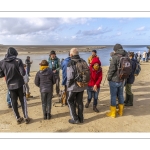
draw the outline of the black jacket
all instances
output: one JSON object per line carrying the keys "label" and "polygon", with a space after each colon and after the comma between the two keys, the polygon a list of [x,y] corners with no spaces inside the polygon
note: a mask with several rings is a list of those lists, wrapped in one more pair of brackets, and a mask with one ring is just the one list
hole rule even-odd
{"label": "black jacket", "polygon": [[108,72],[108,78],[107,76],[108,81],[119,82],[121,82],[117,74],[118,68],[118,66],[120,59],[118,56],[119,55],[123,56],[127,56],[128,55],[126,51],[122,49],[119,49],[115,52],[117,53],[114,53],[113,57],[112,55],[112,60],[111,60]]}
{"label": "black jacket", "polygon": [[23,77],[25,74],[25,72],[22,60],[18,58],[15,57],[17,56],[10,56],[6,55],[5,59],[1,61],[0,62],[0,77],[4,77],[5,75],[6,79],[6,82],[9,90],[12,90],[17,89],[24,85],[24,81]]}
{"label": "black jacket", "polygon": [[31,63],[29,59],[26,59],[25,62],[27,66],[27,67],[31,67]]}
{"label": "black jacket", "polygon": [[38,71],[35,78],[35,85],[39,87],[40,87],[40,92],[43,93],[43,92],[47,93],[52,92],[52,88],[53,84],[54,84],[56,83],[54,74],[53,73],[50,68],[46,68],[48,69],[44,69],[43,71]]}
{"label": "black jacket", "polygon": [[135,79],[134,73],[136,68],[136,63],[138,62],[134,59],[131,59],[132,69],[132,71],[128,79],[127,80],[127,84],[133,84]]}

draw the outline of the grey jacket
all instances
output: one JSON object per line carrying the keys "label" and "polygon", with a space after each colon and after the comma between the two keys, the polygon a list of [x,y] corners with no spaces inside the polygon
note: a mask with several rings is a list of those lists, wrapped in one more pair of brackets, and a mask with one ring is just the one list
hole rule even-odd
{"label": "grey jacket", "polygon": [[51,68],[46,68],[48,69],[44,69],[43,71],[38,71],[35,77],[35,85],[39,87],[40,87],[40,92],[43,93],[43,92],[46,93],[52,92],[52,90],[53,84],[54,84],[56,83],[55,78],[53,72],[49,69]]}
{"label": "grey jacket", "polygon": [[108,81],[118,82],[122,82],[119,78],[117,74],[118,68],[119,63],[120,59],[118,56],[119,55],[123,56],[127,56],[128,55],[126,51],[122,49],[120,49],[115,52],[117,53],[114,53],[113,57],[112,55],[112,60],[111,60],[108,72],[108,78],[107,76]]}
{"label": "grey jacket", "polygon": [[67,69],[67,91],[76,92],[81,92],[85,90],[86,89],[88,88],[84,87],[79,87],[74,80],[75,78],[75,70],[74,72],[75,65],[75,61],[72,60],[76,60],[80,59],[79,55],[75,55],[77,56],[73,56],[68,64]]}

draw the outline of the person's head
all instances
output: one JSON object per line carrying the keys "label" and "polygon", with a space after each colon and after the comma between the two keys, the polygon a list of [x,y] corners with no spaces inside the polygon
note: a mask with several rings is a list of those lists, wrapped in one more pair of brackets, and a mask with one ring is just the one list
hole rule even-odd
{"label": "person's head", "polygon": [[55,59],[56,55],[56,52],[52,50],[50,53],[50,55],[49,55],[51,59]]}
{"label": "person's head", "polygon": [[48,64],[47,60],[42,60],[40,64],[38,65],[43,66],[48,66]]}
{"label": "person's head", "polygon": [[123,49],[123,48],[121,44],[116,44],[113,49],[115,53],[118,49]]}
{"label": "person's head", "polygon": [[7,56],[16,56],[17,58],[18,53],[16,49],[12,47],[10,47],[7,51]]}
{"label": "person's head", "polygon": [[95,57],[95,59],[94,57],[91,63],[91,67],[92,65],[93,69],[97,71],[97,69],[98,71],[101,65],[101,63],[99,59],[100,58]]}
{"label": "person's head", "polygon": [[129,52],[129,57],[130,59],[134,58],[134,52]]}
{"label": "person's head", "polygon": [[93,57],[97,55],[97,51],[96,50],[92,50],[92,55]]}
{"label": "person's head", "polygon": [[27,56],[27,59],[30,60],[30,56]]}
{"label": "person's head", "polygon": [[76,55],[79,55],[78,49],[76,48],[72,48],[70,51],[70,57],[72,57]]}

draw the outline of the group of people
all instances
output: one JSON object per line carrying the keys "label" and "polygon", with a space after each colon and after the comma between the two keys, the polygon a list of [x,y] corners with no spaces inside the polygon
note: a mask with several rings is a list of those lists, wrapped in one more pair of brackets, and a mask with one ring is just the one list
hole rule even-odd
{"label": "group of people", "polygon": [[136,52],[134,56],[137,61],[140,62],[142,58],[143,63],[144,62],[148,62],[149,61],[150,51],[150,49],[148,52],[144,51],[141,55],[140,50],[137,54]]}
{"label": "group of people", "polygon": [[[69,119],[69,123],[74,124],[83,123],[84,121],[83,108],[84,110],[83,100],[83,96],[85,89],[87,92],[87,101],[84,108],[88,108],[93,97],[93,110],[98,113],[99,111],[97,107],[101,81],[102,81],[102,65],[100,59],[97,55],[97,51],[95,50],[92,51],[92,55],[88,59],[88,63],[80,57],[79,52],[77,48],[72,48],[69,52],[69,56],[61,62],[57,56],[55,51],[51,51],[48,60],[42,60],[40,64],[39,63],[40,69],[36,74],[34,84],[40,88],[41,97],[43,114],[43,119],[51,119],[51,115],[52,99],[54,96],[54,92],[53,88],[56,83],[56,93],[59,98],[60,96],[60,69],[62,69],[62,84],[66,93],[66,101],[65,103],[69,108],[71,119]],[[118,113],[122,117],[124,106],[133,106],[133,95],[131,87],[134,82],[135,78],[135,71],[137,63],[137,60],[134,59],[134,52],[127,53],[120,44],[116,44],[111,55],[112,56],[107,76],[107,80],[109,81],[110,91],[110,111],[105,115],[115,118]],[[29,56],[28,58],[27,56],[26,65],[24,65],[21,59],[17,58],[18,53],[15,48],[11,47],[10,46],[5,57],[0,63],[0,78],[5,77],[10,97],[10,102],[12,106],[18,125],[25,119],[26,124],[30,122],[30,118],[28,116],[26,99],[27,95],[25,91],[27,88],[30,94],[29,90],[28,81],[24,80],[25,75],[30,76],[30,67],[32,63]],[[120,61],[122,57],[127,57],[125,67],[130,67],[130,74],[126,78],[118,75]],[[17,101],[19,97],[22,108],[24,114],[24,118],[21,117],[18,111],[18,105]],[[123,91],[125,85],[126,96],[124,101]],[[116,100],[118,100],[118,110],[116,107]],[[25,68],[27,65],[27,69]]]}

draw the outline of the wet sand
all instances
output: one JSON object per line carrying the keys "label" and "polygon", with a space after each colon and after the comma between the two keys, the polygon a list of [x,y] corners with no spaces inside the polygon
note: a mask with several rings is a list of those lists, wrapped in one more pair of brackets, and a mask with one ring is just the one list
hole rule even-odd
{"label": "wet sand", "polygon": [[[149,91],[150,87],[150,83],[149,81],[150,75],[149,70],[150,66],[150,62],[141,64],[142,70],[139,76],[137,77],[135,82],[133,86],[134,100],[134,107],[125,107],[124,111],[124,115],[121,117],[118,116],[114,119],[106,116],[105,113],[109,110],[110,102],[110,98],[108,82],[106,81],[103,87],[103,83],[108,69],[108,67],[103,67],[103,80],[101,86],[101,90],[99,95],[98,108],[101,112],[97,113],[92,110],[92,102],[89,108],[84,108],[84,117],[85,119],[83,124],[73,125],[68,123],[68,119],[70,119],[70,115],[69,111],[68,106],[60,107],[56,107],[52,106],[52,120],[43,120],[42,108],[40,96],[39,88],[34,85],[34,80],[36,72],[32,72],[29,84],[31,93],[35,97],[27,101],[28,107],[28,115],[32,118],[31,123],[27,125],[23,122],[21,125],[17,125],[12,109],[7,108],[6,98],[6,94],[7,90],[6,85],[4,79],[0,79],[0,88],[1,86],[0,95],[0,103],[1,101],[0,110],[0,131],[3,132],[150,132],[150,110],[149,112],[150,106],[150,95]],[[85,90],[84,95],[84,104],[86,103],[87,95]],[[57,97],[52,99],[53,103],[58,101]],[[18,109],[22,117],[23,116],[21,108]],[[60,85],[61,89],[64,88]],[[59,106],[61,104],[56,104]]]}

